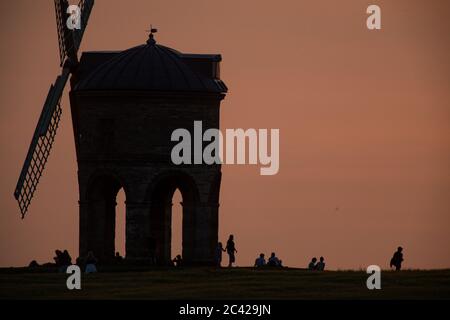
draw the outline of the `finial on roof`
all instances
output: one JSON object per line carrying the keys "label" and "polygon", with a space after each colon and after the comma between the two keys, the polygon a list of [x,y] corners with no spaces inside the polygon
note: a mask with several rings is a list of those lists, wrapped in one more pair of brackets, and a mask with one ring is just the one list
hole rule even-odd
{"label": "finial on roof", "polygon": [[150,32],[149,37],[148,41],[147,39],[147,44],[152,45],[154,45],[156,42],[154,38],[154,32],[155,34],[158,30],[157,29],[152,27],[152,25],[150,25],[150,30],[145,30],[148,32]]}

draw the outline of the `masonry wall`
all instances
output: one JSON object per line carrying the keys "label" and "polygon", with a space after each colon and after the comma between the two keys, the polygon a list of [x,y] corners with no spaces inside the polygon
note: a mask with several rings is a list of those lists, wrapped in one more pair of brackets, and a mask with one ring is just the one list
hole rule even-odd
{"label": "masonry wall", "polygon": [[212,264],[218,231],[218,214],[221,171],[220,165],[187,165],[177,166],[171,163],[170,153],[176,142],[171,142],[171,132],[178,128],[187,128],[193,137],[193,125],[195,120],[203,121],[203,130],[210,128],[219,128],[219,108],[222,95],[156,94],[104,92],[70,92],[71,106],[78,165],[78,175],[80,199],[80,256],[84,256],[89,250],[105,261],[112,258],[114,246],[115,208],[115,194],[123,186],[126,196],[126,259],[131,260],[150,261],[154,254],[150,244],[152,237],[156,237],[158,243],[157,256],[159,264],[166,264],[170,259],[171,198],[175,188],[179,188],[183,196],[183,253],[185,261],[190,264]]}

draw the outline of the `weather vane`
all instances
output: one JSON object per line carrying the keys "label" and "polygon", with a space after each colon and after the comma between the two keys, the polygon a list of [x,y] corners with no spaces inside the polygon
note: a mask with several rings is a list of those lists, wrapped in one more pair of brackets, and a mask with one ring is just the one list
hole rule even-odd
{"label": "weather vane", "polygon": [[154,33],[156,33],[158,31],[157,28],[153,28],[152,24],[151,26],[150,24],[150,29],[145,31],[151,33],[149,34],[149,38],[147,42],[149,44],[154,44],[155,42],[154,37]]}
{"label": "weather vane", "polygon": [[151,24],[150,26],[150,30],[147,30],[145,31],[150,32],[150,34],[156,33],[158,31],[157,28],[153,28]]}

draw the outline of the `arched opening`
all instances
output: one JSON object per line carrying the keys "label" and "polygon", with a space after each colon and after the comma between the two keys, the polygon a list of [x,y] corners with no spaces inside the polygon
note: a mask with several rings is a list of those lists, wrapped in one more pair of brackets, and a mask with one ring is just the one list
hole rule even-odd
{"label": "arched opening", "polygon": [[182,255],[182,219],[183,215],[182,202],[182,196],[180,190],[176,189],[172,198],[172,207],[171,238],[171,256],[172,258],[179,254]]}
{"label": "arched opening", "polygon": [[125,202],[126,200],[125,193],[122,187],[118,192],[116,198],[116,210],[115,214],[116,218],[115,229],[115,252],[119,252],[122,257],[125,257],[126,253],[125,249],[126,237],[126,206]]}
{"label": "arched opening", "polygon": [[[125,246],[124,236],[124,232],[125,208],[124,210],[125,193],[119,180],[114,175],[99,175],[89,185],[87,197],[88,209],[86,220],[87,224],[85,225],[87,237],[83,248],[82,249],[84,255],[91,250],[97,258],[103,262],[111,262],[114,258],[116,243],[121,243]],[[119,237],[116,236],[116,216],[119,215],[119,224],[118,228],[120,229]],[[116,210],[117,200],[120,201],[118,213],[116,215]],[[120,189],[119,200],[117,197]]]}
{"label": "arched opening", "polygon": [[184,261],[188,262],[192,259],[194,247],[195,229],[195,207],[198,202],[198,193],[196,185],[191,177],[181,172],[170,172],[156,179],[150,191],[151,206],[150,211],[150,235],[152,246],[155,246],[149,251],[153,252],[155,263],[161,265],[168,265],[176,254],[181,254]]}

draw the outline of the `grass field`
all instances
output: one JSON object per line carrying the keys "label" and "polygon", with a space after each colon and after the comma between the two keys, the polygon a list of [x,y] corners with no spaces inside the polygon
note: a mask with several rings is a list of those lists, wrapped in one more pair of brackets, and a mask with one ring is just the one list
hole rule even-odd
{"label": "grass field", "polygon": [[298,269],[268,270],[256,270],[249,268],[217,269],[211,268],[140,270],[129,271],[107,270],[96,274],[82,275],[81,282],[82,289],[69,291],[66,287],[67,275],[50,272],[32,272],[26,269],[14,268],[0,269],[0,299],[450,299],[450,270],[414,271],[405,271],[399,272],[383,271],[381,277],[382,290],[368,290],[366,286],[367,273],[360,271],[342,271],[310,272]]}

